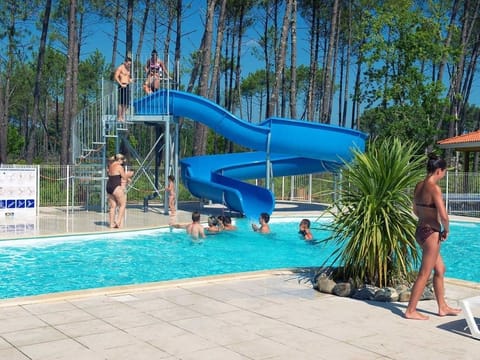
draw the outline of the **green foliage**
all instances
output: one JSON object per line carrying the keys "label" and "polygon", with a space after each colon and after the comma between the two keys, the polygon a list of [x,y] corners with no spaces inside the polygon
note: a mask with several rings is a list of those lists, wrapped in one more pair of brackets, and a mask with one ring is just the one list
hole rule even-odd
{"label": "green foliage", "polygon": [[8,152],[11,159],[19,159],[21,154],[21,151],[24,145],[25,140],[24,139],[20,134],[17,128],[13,126],[9,125],[8,127],[7,138],[7,152]]}
{"label": "green foliage", "polygon": [[356,151],[354,161],[345,165],[340,182],[339,198],[334,202],[329,211],[334,218],[331,228],[333,235],[326,241],[333,241],[338,245],[332,257],[335,261],[339,260],[344,267],[345,275],[362,284],[366,282],[380,286],[390,285],[393,280],[390,276],[407,276],[418,259],[418,254],[415,239],[416,220],[412,212],[411,191],[424,173],[424,158],[418,155],[418,145],[409,141],[403,143],[395,137],[382,140],[372,141],[366,153]]}
{"label": "green foliage", "polygon": [[[425,106],[430,108],[429,103],[443,97],[442,90],[432,77],[430,70],[431,66],[438,63],[442,58],[452,54],[452,49],[445,46],[445,41],[441,37],[442,31],[439,21],[434,21],[421,7],[417,6],[410,0],[386,1],[378,5],[375,15],[366,16],[364,20],[364,28],[368,34],[362,46],[363,59],[366,65],[365,76],[362,98],[370,106],[381,104],[385,106],[395,105],[400,106]],[[430,113],[431,118],[436,115]]]}
{"label": "green foliage", "polygon": [[365,110],[359,121],[360,129],[366,132],[373,138],[385,138],[394,136],[403,141],[411,140],[419,144],[422,148],[426,148],[434,142],[435,136],[438,136],[437,121],[440,115],[434,116],[442,108],[440,102],[432,98],[430,104],[414,106],[415,105],[396,105],[388,107],[378,107]]}
{"label": "green foliage", "polygon": [[101,96],[101,89],[99,86],[99,80],[103,78],[108,78],[109,72],[109,68],[103,55],[97,50],[92,55],[79,64],[79,97],[81,98],[81,102],[86,106],[90,103],[97,101]]}

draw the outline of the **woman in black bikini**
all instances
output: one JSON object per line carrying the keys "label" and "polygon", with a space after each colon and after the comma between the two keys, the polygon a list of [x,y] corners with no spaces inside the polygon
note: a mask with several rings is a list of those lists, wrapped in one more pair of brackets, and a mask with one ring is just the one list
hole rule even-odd
{"label": "woman in black bikini", "polygon": [[[461,311],[460,309],[452,308],[446,303],[444,295],[444,282],[445,266],[440,251],[440,244],[447,239],[449,231],[449,219],[443,199],[441,189],[437,183],[440,180],[445,176],[446,170],[446,164],[445,160],[438,157],[434,154],[430,154],[427,165],[427,174],[426,178],[417,184],[414,193],[413,206],[413,210],[418,219],[418,223],[416,233],[416,239],[422,249],[422,260],[420,269],[416,280],[412,289],[409,303],[404,315],[409,319],[425,320],[429,317],[420,313],[416,309],[417,304],[421,296],[432,271],[434,271],[433,284],[438,306],[438,316],[456,315]],[[443,225],[443,232],[441,229]]]}

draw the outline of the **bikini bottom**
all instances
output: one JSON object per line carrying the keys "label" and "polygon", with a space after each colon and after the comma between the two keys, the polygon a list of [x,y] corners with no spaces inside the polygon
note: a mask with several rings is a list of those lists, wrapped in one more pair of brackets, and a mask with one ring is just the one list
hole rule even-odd
{"label": "bikini bottom", "polygon": [[438,233],[440,237],[440,230],[432,228],[430,225],[424,225],[422,226],[418,226],[416,230],[415,237],[418,243],[422,245],[426,240],[428,237],[435,233]]}

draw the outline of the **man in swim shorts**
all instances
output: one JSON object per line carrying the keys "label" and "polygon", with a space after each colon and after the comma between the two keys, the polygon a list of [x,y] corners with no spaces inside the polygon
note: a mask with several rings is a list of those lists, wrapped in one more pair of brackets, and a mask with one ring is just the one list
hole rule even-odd
{"label": "man in swim shorts", "polygon": [[124,122],[125,118],[130,102],[130,88],[129,86],[132,81],[131,73],[130,70],[132,62],[131,58],[127,57],[124,62],[117,68],[114,75],[114,79],[118,84],[118,109],[117,120],[120,122]]}

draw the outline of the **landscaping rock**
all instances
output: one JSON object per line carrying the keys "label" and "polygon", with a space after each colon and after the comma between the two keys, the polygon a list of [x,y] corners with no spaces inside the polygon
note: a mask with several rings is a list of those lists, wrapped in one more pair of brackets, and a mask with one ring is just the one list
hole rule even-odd
{"label": "landscaping rock", "polygon": [[379,289],[373,286],[367,285],[365,287],[357,289],[352,296],[352,298],[360,300],[373,300],[375,297],[375,293]]}
{"label": "landscaping rock", "polygon": [[321,274],[317,279],[317,289],[321,292],[331,294],[336,284],[336,282],[328,277],[324,274]]}
{"label": "landscaping rock", "polygon": [[340,282],[342,283],[337,283],[332,290],[332,294],[343,297],[350,297],[353,293],[353,288],[351,284],[346,282]]}
{"label": "landscaping rock", "polygon": [[411,294],[410,290],[407,289],[400,292],[399,295],[398,301],[401,302],[408,302],[410,299]]}
{"label": "landscaping rock", "polygon": [[380,289],[375,293],[375,297],[374,299],[375,301],[379,301],[388,302],[397,301],[399,297],[399,295],[396,290],[396,289],[390,287],[387,287]]}

